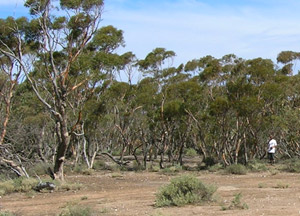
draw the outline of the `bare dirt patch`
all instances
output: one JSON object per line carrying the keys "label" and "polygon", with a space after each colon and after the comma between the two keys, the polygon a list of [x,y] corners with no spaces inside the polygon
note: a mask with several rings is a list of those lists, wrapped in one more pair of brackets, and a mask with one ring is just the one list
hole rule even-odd
{"label": "bare dirt patch", "polygon": [[[55,191],[52,193],[37,193],[32,197],[27,194],[12,194],[4,196],[0,200],[0,209],[16,213],[23,216],[31,216],[58,215],[68,204],[73,203],[88,206],[97,211],[99,215],[121,215],[119,216],[148,215],[156,216],[161,215],[229,215],[281,215],[300,215],[300,174],[286,173],[273,173],[269,172],[257,173],[250,173],[246,175],[225,175],[216,173],[200,172],[194,172],[192,173],[205,183],[211,184],[215,184],[218,188],[216,195],[217,202],[194,206],[159,208],[155,208],[155,194],[161,186],[168,183],[173,176],[168,176],[160,173],[146,172],[122,172],[116,173],[105,171],[93,173],[91,176],[78,175],[66,176],[67,182],[78,182],[84,186],[78,191]],[[222,210],[222,206],[229,206],[234,197],[240,193],[242,194],[241,202],[247,204],[248,209],[240,209]],[[176,175],[182,175],[182,172]]]}

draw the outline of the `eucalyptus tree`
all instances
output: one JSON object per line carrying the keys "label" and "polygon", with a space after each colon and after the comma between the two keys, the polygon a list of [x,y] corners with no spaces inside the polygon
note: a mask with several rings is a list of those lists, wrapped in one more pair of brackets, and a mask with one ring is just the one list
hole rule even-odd
{"label": "eucalyptus tree", "polygon": [[[114,65],[108,65],[115,56],[111,54],[118,46],[123,45],[122,31],[119,31],[112,27],[99,29],[104,4],[102,0],[63,0],[59,1],[43,0],[27,0],[25,4],[29,9],[32,16],[31,20],[27,21],[26,30],[24,34],[20,34],[20,30],[16,29],[16,39],[17,47],[20,47],[17,53],[12,52],[9,45],[2,41],[5,46],[2,51],[19,63],[27,79],[30,83],[33,90],[42,104],[46,107],[51,114],[56,124],[57,146],[54,170],[54,174],[55,178],[63,179],[63,167],[67,150],[70,142],[71,133],[69,124],[70,118],[69,109],[74,109],[81,106],[75,100],[70,100],[75,97],[83,104],[90,93],[101,91],[101,87],[104,79],[108,78],[106,73],[114,71]],[[24,40],[31,49],[28,54],[24,53]],[[81,123],[79,111],[78,112],[77,123]]]}
{"label": "eucalyptus tree", "polygon": [[145,59],[141,60],[137,63],[141,72],[150,77],[157,85],[157,91],[153,97],[156,97],[159,103],[155,105],[153,115],[149,118],[152,118],[153,135],[152,136],[154,140],[153,144],[154,144],[160,155],[160,167],[163,168],[164,156],[166,151],[168,151],[170,140],[172,136],[172,129],[169,124],[168,124],[164,115],[164,110],[165,104],[167,97],[165,90],[166,90],[166,83],[168,79],[174,75],[174,70],[176,73],[176,68],[171,67],[173,59],[175,56],[175,52],[166,50],[165,48],[156,48],[151,52],[147,55]]}
{"label": "eucalyptus tree", "polygon": [[13,147],[10,142],[7,138],[7,130],[9,126],[9,122],[14,102],[13,100],[15,93],[16,88],[20,81],[22,71],[19,62],[9,54],[7,53],[8,49],[10,53],[17,56],[19,52],[26,52],[26,50],[21,50],[22,48],[18,45],[16,36],[18,36],[18,33],[23,34],[25,30],[26,23],[26,19],[24,18],[13,19],[11,16],[6,19],[0,19],[0,164],[10,167],[13,171],[19,175],[28,175],[22,165],[20,157],[12,151]]}

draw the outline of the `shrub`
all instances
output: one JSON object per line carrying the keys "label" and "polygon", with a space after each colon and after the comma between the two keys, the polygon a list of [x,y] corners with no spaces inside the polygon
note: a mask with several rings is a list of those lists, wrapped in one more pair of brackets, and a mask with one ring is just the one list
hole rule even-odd
{"label": "shrub", "polygon": [[225,168],[226,173],[241,175],[245,175],[247,172],[247,170],[245,166],[241,164],[233,164]]}
{"label": "shrub", "polygon": [[14,183],[13,180],[7,180],[9,181],[0,182],[0,195],[3,195],[11,193],[15,191]]}
{"label": "shrub", "polygon": [[34,187],[38,184],[38,180],[36,179],[30,178],[20,177],[14,180],[15,192],[26,192],[31,191],[33,187]]}
{"label": "shrub", "polygon": [[59,215],[60,216],[92,216],[93,214],[92,209],[88,207],[84,207],[79,205],[70,205],[66,207]]}
{"label": "shrub", "polygon": [[169,206],[180,206],[188,204],[193,204],[200,203],[204,201],[210,201],[212,198],[212,196],[216,190],[216,186],[208,185],[203,184],[200,180],[193,176],[189,175],[185,175],[178,177],[171,180],[171,183],[161,188],[159,192],[156,195],[156,207]]}
{"label": "shrub", "polygon": [[38,184],[38,180],[36,179],[30,178],[20,177],[13,180],[11,180],[5,181],[0,183],[0,195],[3,195],[15,192],[28,192],[32,190],[32,188]]}
{"label": "shrub", "polygon": [[223,169],[223,165],[219,163],[215,164],[214,165],[209,167],[208,170],[211,172],[216,172],[222,169]]}
{"label": "shrub", "polygon": [[144,170],[145,168],[144,169],[143,165],[139,164],[135,161],[133,161],[133,163],[132,170],[137,172],[140,171]]}
{"label": "shrub", "polygon": [[277,183],[277,185],[273,188],[280,189],[285,189],[289,187],[289,185],[281,182]]}
{"label": "shrub", "polygon": [[300,173],[300,160],[298,159],[292,159],[285,161],[284,166],[283,164],[282,170],[289,172],[298,173]]}
{"label": "shrub", "polygon": [[31,168],[28,170],[28,174],[31,176],[37,175],[41,176],[42,175],[47,175],[48,173],[48,171],[47,171],[50,166],[51,168],[51,164],[45,163],[38,163],[36,164]]}
{"label": "shrub", "polygon": [[101,160],[96,160],[93,165],[93,168],[96,170],[106,170],[107,168],[106,163],[105,165],[105,161]]}
{"label": "shrub", "polygon": [[242,194],[240,193],[237,194],[236,193],[234,198],[231,202],[231,203],[228,207],[224,207],[223,205],[222,210],[226,210],[239,209],[247,209],[249,208],[247,204],[245,203],[241,203]]}
{"label": "shrub", "polygon": [[205,164],[205,167],[210,167],[218,163],[216,161],[213,157],[206,157],[205,160],[204,158],[202,162]]}
{"label": "shrub", "polygon": [[177,165],[168,167],[165,168],[160,170],[161,173],[168,175],[174,175],[182,170],[182,167],[180,165]]}
{"label": "shrub", "polygon": [[267,168],[265,164],[260,162],[260,161],[253,160],[249,162],[247,166],[251,171],[256,172],[267,171]]}
{"label": "shrub", "polygon": [[82,184],[78,183],[68,183],[64,182],[63,184],[59,185],[58,190],[61,190],[59,191],[63,190],[70,191],[70,190],[72,191],[76,191],[81,189],[82,188]]}
{"label": "shrub", "polygon": [[197,151],[193,148],[187,148],[189,149],[185,149],[184,155],[188,156],[193,157],[197,156]]}
{"label": "shrub", "polygon": [[0,211],[0,216],[17,216],[15,214],[7,211],[2,212],[4,211]]}
{"label": "shrub", "polygon": [[149,171],[154,172],[159,172],[160,170],[160,169],[159,165],[151,165],[149,169]]}

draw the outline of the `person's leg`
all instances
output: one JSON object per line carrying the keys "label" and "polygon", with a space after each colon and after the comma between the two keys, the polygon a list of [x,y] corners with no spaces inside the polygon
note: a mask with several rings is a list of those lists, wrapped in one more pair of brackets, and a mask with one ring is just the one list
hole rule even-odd
{"label": "person's leg", "polygon": [[274,164],[275,162],[274,153],[271,153],[271,157],[270,155],[271,159],[271,164]]}
{"label": "person's leg", "polygon": [[272,163],[272,155],[273,154],[269,153],[268,154],[269,163]]}

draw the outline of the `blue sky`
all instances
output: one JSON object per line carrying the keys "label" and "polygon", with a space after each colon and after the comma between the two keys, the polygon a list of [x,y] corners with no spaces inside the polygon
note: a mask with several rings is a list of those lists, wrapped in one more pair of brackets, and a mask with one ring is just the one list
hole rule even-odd
{"label": "blue sky", "polygon": [[[156,47],[162,47],[175,52],[177,56],[175,58],[175,66],[193,59],[197,59],[210,54],[218,59],[224,55],[233,53],[242,58],[249,59],[258,57],[269,58],[275,61],[279,52],[287,50],[300,51],[300,0],[106,0],[102,25],[112,25],[124,31],[126,47],[119,52],[131,51],[136,54],[139,59],[143,58]],[[0,17],[5,18],[9,15],[16,17],[26,15],[27,9],[22,8],[23,0],[0,0]]]}

